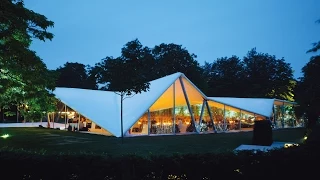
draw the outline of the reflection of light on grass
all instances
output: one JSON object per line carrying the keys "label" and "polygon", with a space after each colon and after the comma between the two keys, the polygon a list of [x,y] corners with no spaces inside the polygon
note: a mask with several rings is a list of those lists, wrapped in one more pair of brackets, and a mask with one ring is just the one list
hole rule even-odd
{"label": "reflection of light on grass", "polygon": [[9,137],[9,134],[5,134],[0,137],[4,139],[5,139]]}

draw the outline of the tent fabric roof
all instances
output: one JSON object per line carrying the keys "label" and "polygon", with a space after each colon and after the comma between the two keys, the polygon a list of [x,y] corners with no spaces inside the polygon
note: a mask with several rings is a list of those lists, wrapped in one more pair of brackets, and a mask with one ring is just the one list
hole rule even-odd
{"label": "tent fabric roof", "polygon": [[[293,102],[274,99],[256,98],[240,98],[218,97],[208,97],[203,93],[182,73],[178,72],[152,81],[150,83],[149,91],[138,94],[131,97],[126,97],[123,102],[123,133],[125,134],[126,131],[135,124],[137,120],[153,106],[157,109],[159,105],[154,105],[157,100],[163,95],[166,97],[171,97],[170,92],[173,96],[172,84],[176,84],[177,104],[183,96],[178,95],[178,90],[181,94],[182,92],[179,80],[181,76],[187,92],[189,101],[192,103],[198,103],[200,97],[206,99],[227,105],[264,116],[268,117],[272,115],[272,110],[274,102],[289,103]],[[53,92],[55,96],[68,106],[91,120],[117,137],[121,137],[120,106],[120,96],[116,93],[111,91],[93,90],[74,88],[65,88],[57,87]]]}
{"label": "tent fabric roof", "polygon": [[68,106],[81,114],[86,117],[94,121],[94,122],[114,135],[119,134],[120,130],[120,123],[119,119],[120,111],[120,97],[113,92],[108,91],[92,90],[73,88],[65,88],[57,87],[54,92],[55,96]]}
{"label": "tent fabric roof", "polygon": [[175,73],[152,81],[150,82],[149,91],[134,95],[133,97],[126,98],[123,102],[123,128],[125,132],[146,112],[163,93],[183,74],[181,73]]}
{"label": "tent fabric roof", "polygon": [[208,100],[216,101],[217,102],[237,108],[250,112],[258,114],[264,116],[269,117],[272,115],[272,111],[274,102],[274,99],[260,98],[243,98],[223,97],[208,97]]}

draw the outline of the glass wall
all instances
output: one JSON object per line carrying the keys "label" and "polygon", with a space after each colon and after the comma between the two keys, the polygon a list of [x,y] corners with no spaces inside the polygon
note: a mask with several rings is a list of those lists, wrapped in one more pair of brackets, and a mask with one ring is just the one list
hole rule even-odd
{"label": "glass wall", "polygon": [[294,108],[293,106],[285,105],[283,106],[284,112],[283,117],[284,121],[283,119],[284,128],[292,127],[296,127],[297,123],[296,121],[296,117],[294,112]]}
{"label": "glass wall", "polygon": [[241,110],[241,119],[240,124],[241,130],[253,130],[255,118],[255,115],[252,113]]}
{"label": "glass wall", "polygon": [[296,115],[295,117],[294,107],[293,105],[283,104],[278,103],[274,105],[274,123],[276,128],[284,128],[297,127],[301,127],[302,124],[304,124],[303,121],[301,121],[297,120]]}
{"label": "glass wall", "polygon": [[225,106],[225,116],[226,122],[225,120],[226,124],[227,130],[240,130],[240,120],[241,116],[240,109],[234,108],[229,106]]}
{"label": "glass wall", "polygon": [[227,128],[225,124],[224,115],[224,106],[223,104],[212,101],[208,101],[209,106],[212,114],[212,116],[217,132],[221,132],[226,130]]}
{"label": "glass wall", "polygon": [[283,113],[283,106],[279,105],[274,105],[274,123],[273,121],[275,128],[283,128],[282,121],[283,115],[282,117]]}
{"label": "glass wall", "polygon": [[201,109],[203,108],[202,119],[199,125],[199,132],[213,132],[214,130],[213,122],[211,118],[210,117],[210,116],[207,105],[206,104],[206,103],[200,105]]}
{"label": "glass wall", "polygon": [[131,135],[148,135],[148,112],[146,112],[146,114],[145,112],[136,123],[130,128],[129,133]]}

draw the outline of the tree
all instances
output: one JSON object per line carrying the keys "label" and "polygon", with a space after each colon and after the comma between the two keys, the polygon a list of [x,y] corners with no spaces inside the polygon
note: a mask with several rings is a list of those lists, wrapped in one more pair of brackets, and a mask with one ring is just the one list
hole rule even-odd
{"label": "tree", "polygon": [[145,92],[149,90],[149,86],[148,79],[149,81],[148,70],[148,66],[150,61],[152,61],[152,57],[150,51],[147,47],[143,47],[140,42],[136,39],[125,44],[121,51],[121,56],[117,58],[109,57],[104,58],[101,62],[96,64],[95,68],[92,70],[97,73],[98,81],[99,83],[108,84],[106,88],[107,90],[114,91],[120,96],[121,100],[121,136],[123,139],[123,103],[124,99],[129,98],[138,93]]}
{"label": "tree", "polygon": [[96,79],[95,76],[90,74],[90,66],[85,66],[84,64],[78,63],[74,63],[66,62],[63,67],[60,67],[56,70],[59,74],[56,85],[58,87],[82,88],[85,89],[97,89]]}
{"label": "tree", "polygon": [[[33,38],[44,41],[48,39],[51,40],[53,37],[53,33],[47,32],[47,28],[53,27],[54,23],[50,21],[44,16],[26,8],[24,6],[23,0],[2,0],[0,3],[0,85],[0,106],[5,107],[11,105],[19,106],[22,104],[27,104],[37,98],[39,98],[39,103],[41,98],[49,96],[49,92],[46,90],[53,90],[55,86],[55,77],[54,72],[48,70],[46,66],[36,54],[36,53],[29,48]],[[39,91],[43,96],[39,96]]]}
{"label": "tree", "polygon": [[178,72],[182,72],[196,85],[202,90],[206,91],[207,87],[203,74],[202,69],[199,64],[195,58],[198,57],[194,54],[191,54],[184,48],[180,45],[175,44],[171,43],[172,44],[165,44],[163,43],[154,47],[152,50],[153,57],[155,58],[156,62],[155,72],[156,72],[155,78],[159,78],[164,76]]}
{"label": "tree", "polygon": [[[316,51],[320,50],[320,41],[313,43],[313,48],[311,48],[311,49],[307,51],[307,53],[314,52],[318,52]],[[316,21],[316,23],[320,23],[320,19]]]}
{"label": "tree", "polygon": [[211,68],[209,73],[207,73],[209,77],[208,82],[209,89],[208,94],[211,96],[218,96],[235,97],[239,97],[243,96],[243,90],[245,85],[243,84],[244,76],[244,66],[242,61],[237,56],[233,56],[229,58],[227,57],[219,58],[211,64]]}
{"label": "tree", "polygon": [[247,56],[243,58],[244,67],[244,71],[246,76],[244,84],[247,85],[244,91],[246,97],[267,97],[284,99],[293,101],[293,90],[296,83],[293,77],[293,71],[289,63],[285,62],[284,58],[278,59],[274,56],[266,53],[258,53],[255,48],[248,52]]}
{"label": "tree", "polygon": [[320,56],[313,56],[310,60],[302,69],[303,76],[299,79],[298,85],[296,89],[296,98],[299,105],[298,109],[297,110],[301,113],[297,116],[301,116],[305,111],[308,118],[308,126],[311,127],[315,124],[320,114],[320,85],[319,81],[320,73]]}

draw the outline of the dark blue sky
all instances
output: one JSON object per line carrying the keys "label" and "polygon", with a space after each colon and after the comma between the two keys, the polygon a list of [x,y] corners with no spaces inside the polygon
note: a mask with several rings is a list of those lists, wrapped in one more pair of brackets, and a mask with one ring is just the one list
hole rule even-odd
{"label": "dark blue sky", "polygon": [[320,0],[196,0],[93,0],[89,1],[69,0],[25,0],[26,7],[46,16],[55,23],[55,27],[50,30],[55,36],[52,42],[33,41],[32,47],[44,61],[50,69],[54,69],[68,61],[93,65],[106,56],[120,56],[120,51],[124,44],[136,38],[144,45],[152,47],[161,43],[174,43],[183,45],[191,53],[195,53],[200,64],[206,62],[212,62],[219,57],[236,55],[242,58],[251,48],[256,47],[258,51],[275,55],[279,58],[284,57],[292,66],[295,71],[295,77],[301,76],[301,69],[313,54],[306,54],[312,43],[320,39],[320,24],[315,24],[316,20],[320,18]]}

